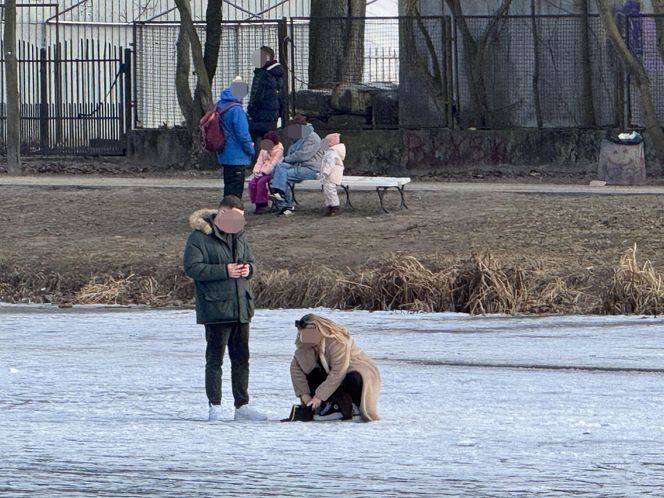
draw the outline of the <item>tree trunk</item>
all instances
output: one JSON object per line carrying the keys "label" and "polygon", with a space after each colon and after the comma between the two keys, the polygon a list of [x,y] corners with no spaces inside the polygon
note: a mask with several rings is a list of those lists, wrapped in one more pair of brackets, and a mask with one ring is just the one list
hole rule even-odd
{"label": "tree trunk", "polygon": [[204,57],[205,66],[207,70],[208,78],[212,85],[216,72],[220,48],[222,31],[222,8],[223,0],[208,0],[206,15],[206,33]]}
{"label": "tree trunk", "polygon": [[575,12],[581,15],[581,23],[577,48],[578,49],[581,63],[581,93],[580,100],[581,126],[586,127],[596,127],[596,118],[594,110],[593,93],[593,77],[590,46],[590,34],[588,0],[575,0]]}
{"label": "tree trunk", "polygon": [[[193,23],[191,13],[189,0],[175,0],[176,6],[180,14],[180,28],[182,32],[182,37],[186,38],[191,54],[197,79],[196,92],[197,97],[194,101],[194,104],[189,112],[189,118],[185,115],[188,123],[191,123],[190,129],[193,133],[197,133],[197,127],[201,117],[212,104],[211,87],[210,82],[204,60],[201,43]],[[182,78],[176,78],[176,82],[182,83]],[[177,92],[181,93],[185,90],[182,89]],[[182,109],[184,114],[188,109]]]}
{"label": "tree trunk", "polygon": [[190,62],[190,45],[182,27],[180,28],[176,45],[176,72],[175,76],[176,88],[176,94],[181,111],[184,117],[187,128],[191,130],[196,125],[192,121],[194,100],[193,102],[189,81],[189,77],[191,69]]}
{"label": "tree trunk", "polygon": [[338,81],[345,83],[361,83],[363,78],[364,66],[365,17],[366,15],[366,0],[358,1],[358,0],[348,2],[347,17],[345,24],[343,39],[344,43],[343,48],[343,54],[338,71]]}
{"label": "tree trunk", "polygon": [[599,13],[608,36],[622,63],[634,81],[639,92],[641,111],[647,133],[653,145],[660,169],[664,169],[664,133],[659,123],[652,99],[650,88],[650,80],[645,69],[640,62],[636,59],[627,46],[618,29],[608,0],[596,0]]}
{"label": "tree trunk", "polygon": [[311,0],[311,9],[309,31],[309,88],[329,88],[340,82],[353,83],[358,83],[362,80],[364,60],[364,19],[349,19],[353,17],[364,17],[366,13],[366,0]]}
{"label": "tree trunk", "polygon": [[6,0],[4,8],[5,19],[4,34],[4,49],[7,107],[7,117],[6,124],[8,173],[12,175],[18,175],[22,173],[20,153],[20,120],[18,80],[16,49],[16,0]]}

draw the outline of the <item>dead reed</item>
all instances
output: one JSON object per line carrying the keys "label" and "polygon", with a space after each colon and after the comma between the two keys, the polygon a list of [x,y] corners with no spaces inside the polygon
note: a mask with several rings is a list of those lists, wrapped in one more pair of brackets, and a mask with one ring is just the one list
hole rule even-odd
{"label": "dead reed", "polygon": [[635,244],[634,247],[628,250],[621,258],[618,265],[614,270],[613,277],[607,290],[603,295],[604,312],[608,314],[634,314],[661,315],[664,311],[664,287],[662,281],[662,275],[654,268],[648,259],[640,265],[637,260],[637,248]]}
{"label": "dead reed", "polygon": [[[661,276],[648,261],[642,264],[637,263],[635,247],[622,257],[617,268],[583,269],[572,270],[557,263],[535,260],[506,261],[488,254],[474,255],[466,259],[421,261],[412,256],[398,255],[348,271],[313,265],[294,272],[286,270],[258,271],[253,283],[259,308],[300,308],[327,307],[341,309],[396,310],[432,312],[453,311],[473,314],[494,313],[556,313],[661,314],[664,309],[664,287]],[[141,272],[128,271],[105,271],[96,276],[19,269],[0,264],[0,302],[43,302],[89,304],[140,304],[159,306],[193,304],[193,284],[178,266],[143,267]]]}

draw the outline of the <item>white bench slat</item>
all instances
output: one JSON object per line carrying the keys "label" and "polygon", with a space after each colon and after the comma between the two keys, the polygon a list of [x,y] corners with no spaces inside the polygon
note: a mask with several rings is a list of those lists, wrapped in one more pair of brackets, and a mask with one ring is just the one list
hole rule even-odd
{"label": "white bench slat", "polygon": [[[344,176],[340,186],[351,188],[355,190],[372,190],[383,187],[388,188],[402,187],[412,181],[407,177],[371,177],[349,176]],[[297,189],[315,190],[320,189],[322,185],[320,180],[306,180],[295,183]]]}

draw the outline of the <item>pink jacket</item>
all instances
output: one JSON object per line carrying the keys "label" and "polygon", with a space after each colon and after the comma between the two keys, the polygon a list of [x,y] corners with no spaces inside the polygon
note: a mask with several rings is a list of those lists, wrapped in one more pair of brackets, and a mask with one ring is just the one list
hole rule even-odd
{"label": "pink jacket", "polygon": [[269,175],[277,164],[282,161],[284,149],[283,145],[280,143],[274,146],[270,151],[262,150],[260,152],[256,163],[253,169],[253,175],[262,174]]}

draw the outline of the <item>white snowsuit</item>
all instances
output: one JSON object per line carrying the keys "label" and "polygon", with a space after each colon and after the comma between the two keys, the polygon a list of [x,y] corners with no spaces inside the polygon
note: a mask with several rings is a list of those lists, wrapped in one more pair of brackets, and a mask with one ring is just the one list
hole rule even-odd
{"label": "white snowsuit", "polygon": [[323,156],[319,177],[323,185],[323,190],[325,205],[329,207],[338,207],[340,203],[337,190],[342,181],[346,151],[345,145],[341,143],[330,147]]}

